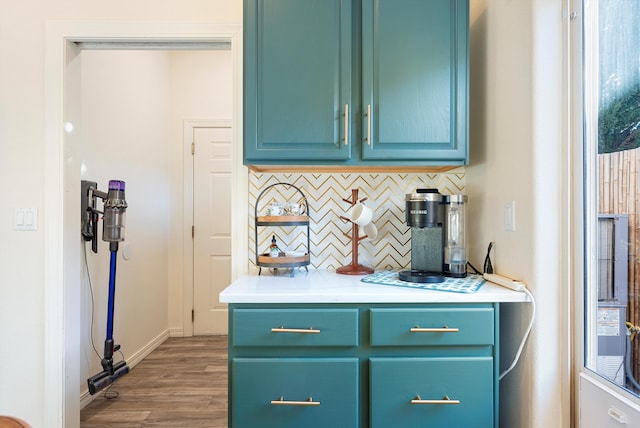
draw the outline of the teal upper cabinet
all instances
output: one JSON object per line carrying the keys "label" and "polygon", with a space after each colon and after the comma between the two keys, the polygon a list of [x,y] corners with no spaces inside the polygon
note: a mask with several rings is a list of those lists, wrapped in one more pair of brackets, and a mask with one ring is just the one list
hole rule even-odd
{"label": "teal upper cabinet", "polygon": [[468,0],[245,0],[244,75],[244,163],[248,165],[338,165],[431,166],[464,165],[468,160]]}
{"label": "teal upper cabinet", "polygon": [[445,163],[466,163],[468,156],[467,114],[468,80],[468,0],[363,0],[362,23],[362,89],[364,120],[362,158],[368,160],[400,160],[415,159],[441,161]]}
{"label": "teal upper cabinet", "polygon": [[351,107],[352,21],[352,0],[245,0],[244,15],[245,24],[244,53],[244,148],[245,164],[277,163],[300,163],[307,160],[342,161],[350,158]]}

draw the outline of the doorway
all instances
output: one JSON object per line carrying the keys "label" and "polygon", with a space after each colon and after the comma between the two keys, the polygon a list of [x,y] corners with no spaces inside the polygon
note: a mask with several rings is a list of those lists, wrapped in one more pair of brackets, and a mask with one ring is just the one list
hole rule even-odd
{"label": "doorway", "polygon": [[[216,274],[203,279],[208,270],[194,270],[193,284],[185,283],[184,288],[199,286],[192,299],[185,299],[186,312],[198,308],[199,303],[211,302],[207,310],[198,310],[194,320],[195,334],[226,333],[226,317],[216,298],[223,281],[230,281],[230,213],[232,138],[232,66],[229,46],[199,46],[194,50],[141,49],[131,50],[109,44],[107,49],[96,43],[92,49],[83,48],[81,54],[81,94],[82,116],[81,130],[82,144],[78,147],[82,179],[96,181],[101,189],[111,178],[126,181],[128,204],[124,246],[118,265],[114,337],[129,365],[134,366],[170,335],[168,326],[175,326],[170,333],[175,336],[185,335],[180,323],[182,315],[169,320],[169,312],[179,313],[182,308],[180,296],[186,294],[180,286],[180,263],[190,265],[189,251],[181,255],[182,243],[178,236],[185,222],[197,219],[199,232],[212,228],[202,224],[204,219],[217,226],[224,226],[224,237],[217,228],[213,241],[219,243],[210,258],[203,257],[202,251],[194,251],[194,269],[202,259],[216,261]],[[209,146],[183,152],[183,124],[185,117],[224,117],[225,139],[216,143],[224,148],[224,175],[226,195],[216,195],[216,211],[202,217],[204,210],[185,206],[183,214],[181,199],[186,200],[182,190],[193,187],[197,196],[200,189],[210,187],[211,179],[220,176],[219,166],[215,176],[205,173],[194,176],[192,187],[185,184],[196,170],[182,163],[182,158],[200,159],[211,151]],[[81,374],[86,375],[101,372],[100,357],[94,349],[101,349],[106,324],[108,244],[100,242],[98,254],[84,251],[88,269],[81,282]],[[185,246],[201,243],[202,233],[198,233]],[[198,290],[215,291],[215,295],[199,297]],[[81,391],[83,404],[90,399],[85,386]],[[218,154],[210,163],[217,165],[221,160]],[[189,137],[189,141],[201,145],[206,143]],[[206,279],[217,284],[201,284]]]}
{"label": "doorway", "polygon": [[[80,352],[79,348],[80,326],[79,300],[81,271],[79,238],[80,150],[84,141],[73,130],[79,128],[82,121],[80,80],[82,50],[89,47],[83,43],[108,42],[131,43],[135,45],[172,44],[179,45],[230,41],[233,60],[233,139],[232,184],[234,188],[232,203],[240,211],[232,220],[232,279],[246,269],[246,250],[247,234],[246,221],[235,220],[247,218],[246,197],[247,193],[246,174],[240,173],[242,166],[241,125],[241,92],[241,38],[239,25],[192,24],[170,25],[131,23],[111,23],[50,22],[46,28],[45,135],[46,146],[45,153],[45,231],[45,310],[44,389],[45,403],[44,416],[51,427],[79,427],[79,386],[81,382],[79,371]],[[178,276],[184,292],[191,268],[182,259]],[[183,318],[182,314],[169,313],[170,319]]]}
{"label": "doorway", "polygon": [[191,241],[187,235],[184,246],[192,249],[193,274],[191,299],[185,299],[185,312],[191,311],[192,335],[226,334],[228,327],[228,313],[226,304],[219,302],[218,295],[231,281],[231,219],[232,215],[231,198],[233,190],[231,169],[232,155],[232,129],[230,121],[222,120],[184,121],[184,139],[186,150],[192,156],[185,156],[185,177],[192,177],[193,181],[192,192],[189,198],[185,198],[185,216],[192,218]]}
{"label": "doorway", "polygon": [[637,3],[620,0],[596,2],[585,2],[577,14],[582,20],[576,27],[576,36],[582,36],[581,43],[576,43],[576,65],[582,65],[579,76],[576,103],[575,133],[576,137],[575,152],[582,170],[577,169],[575,199],[576,223],[575,232],[577,253],[575,259],[577,276],[575,324],[577,328],[576,340],[577,392],[577,427],[640,426],[640,348],[637,337],[640,321],[640,271],[637,257],[639,244],[637,171],[640,148],[637,132],[640,110],[637,103],[640,96],[640,49],[627,38],[636,31],[640,8]]}

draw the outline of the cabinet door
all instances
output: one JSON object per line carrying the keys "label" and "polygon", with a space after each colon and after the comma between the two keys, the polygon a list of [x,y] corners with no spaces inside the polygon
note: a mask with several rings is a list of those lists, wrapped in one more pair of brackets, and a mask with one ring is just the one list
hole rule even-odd
{"label": "cabinet door", "polygon": [[343,160],[351,158],[351,125],[351,52],[352,0],[245,0],[244,93],[244,149],[245,165],[262,161],[326,160]]}
{"label": "cabinet door", "polygon": [[409,160],[436,160],[465,163],[468,156],[467,113],[468,79],[468,0],[363,0],[363,66],[363,132],[362,159]]}
{"label": "cabinet door", "polygon": [[370,407],[372,428],[383,427],[407,427],[458,428],[463,427],[494,428],[493,383],[493,359],[489,356],[460,358],[370,358],[371,398]]}
{"label": "cabinet door", "polygon": [[358,358],[234,358],[232,362],[231,383],[231,414],[232,427],[247,428],[253,427],[268,428],[316,428],[336,427],[353,428],[358,426],[359,404]]}

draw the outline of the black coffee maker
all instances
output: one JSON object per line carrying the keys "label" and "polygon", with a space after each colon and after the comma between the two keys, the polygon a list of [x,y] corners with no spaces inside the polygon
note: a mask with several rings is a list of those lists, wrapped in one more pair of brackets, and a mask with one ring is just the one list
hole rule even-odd
{"label": "black coffee maker", "polygon": [[411,227],[411,269],[399,272],[399,279],[410,282],[427,283],[436,283],[445,281],[444,270],[444,252],[446,231],[445,226],[445,209],[446,197],[440,194],[437,189],[418,189],[413,193],[407,194],[405,200],[405,217],[407,225]]}

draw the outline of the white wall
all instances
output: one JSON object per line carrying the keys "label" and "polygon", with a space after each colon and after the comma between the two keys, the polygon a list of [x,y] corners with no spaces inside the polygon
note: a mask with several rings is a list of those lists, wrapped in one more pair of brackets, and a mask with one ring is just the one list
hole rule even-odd
{"label": "white wall", "polygon": [[[172,143],[169,148],[170,206],[169,255],[170,263],[168,268],[169,282],[169,322],[172,335],[191,334],[192,326],[189,319],[185,320],[184,315],[185,306],[192,305],[192,295],[184,287],[185,283],[184,270],[190,267],[183,264],[185,251],[182,240],[183,225],[184,195],[183,182],[184,170],[183,159],[185,150],[183,138],[183,130],[184,120],[219,119],[228,119],[232,118],[233,98],[232,53],[228,49],[202,52],[186,51],[170,51],[170,88],[171,96],[170,119],[170,132]],[[192,224],[189,219],[187,227]],[[187,162],[193,162],[188,157]]]}
{"label": "white wall", "polygon": [[[474,219],[470,231],[471,259],[483,260],[489,241],[495,242],[492,254],[493,265],[498,273],[523,279],[536,297],[538,307],[536,324],[517,368],[502,380],[500,387],[501,403],[500,412],[501,426],[525,428],[569,426],[568,320],[567,302],[570,286],[567,281],[568,263],[567,221],[566,166],[567,157],[565,83],[563,76],[563,3],[551,0],[517,2],[502,0],[472,0],[471,39],[471,124],[471,164],[467,169],[467,189],[469,196],[470,218]],[[504,305],[502,313],[504,331],[501,340],[501,363],[504,369],[510,364],[528,321],[530,308],[522,305]],[[504,204],[515,200],[516,212],[516,232],[504,231]]]}
{"label": "white wall", "polygon": [[[148,0],[135,2],[117,0],[107,3],[80,1],[54,2],[38,0],[29,2],[15,2],[3,6],[0,16],[0,51],[3,65],[0,69],[0,173],[0,193],[4,201],[0,205],[0,317],[0,339],[4,345],[0,347],[0,413],[21,417],[36,427],[59,426],[60,421],[44,420],[47,409],[65,402],[62,397],[45,396],[44,379],[55,379],[58,375],[44,371],[52,356],[45,353],[46,331],[53,326],[45,326],[45,298],[49,290],[45,290],[45,231],[42,223],[50,216],[59,214],[44,212],[45,198],[62,198],[63,195],[45,195],[45,119],[45,67],[45,48],[47,23],[53,20],[66,20],[78,22],[97,21],[132,21],[164,23],[242,23],[242,2],[238,0],[189,0],[160,3]],[[18,232],[13,230],[13,210],[19,207],[33,207],[39,210],[40,228],[34,232]],[[134,188],[126,194],[133,201],[138,198]],[[78,161],[60,157],[58,164]],[[131,223],[127,233],[133,233]],[[66,340],[74,341],[71,334]]]}

